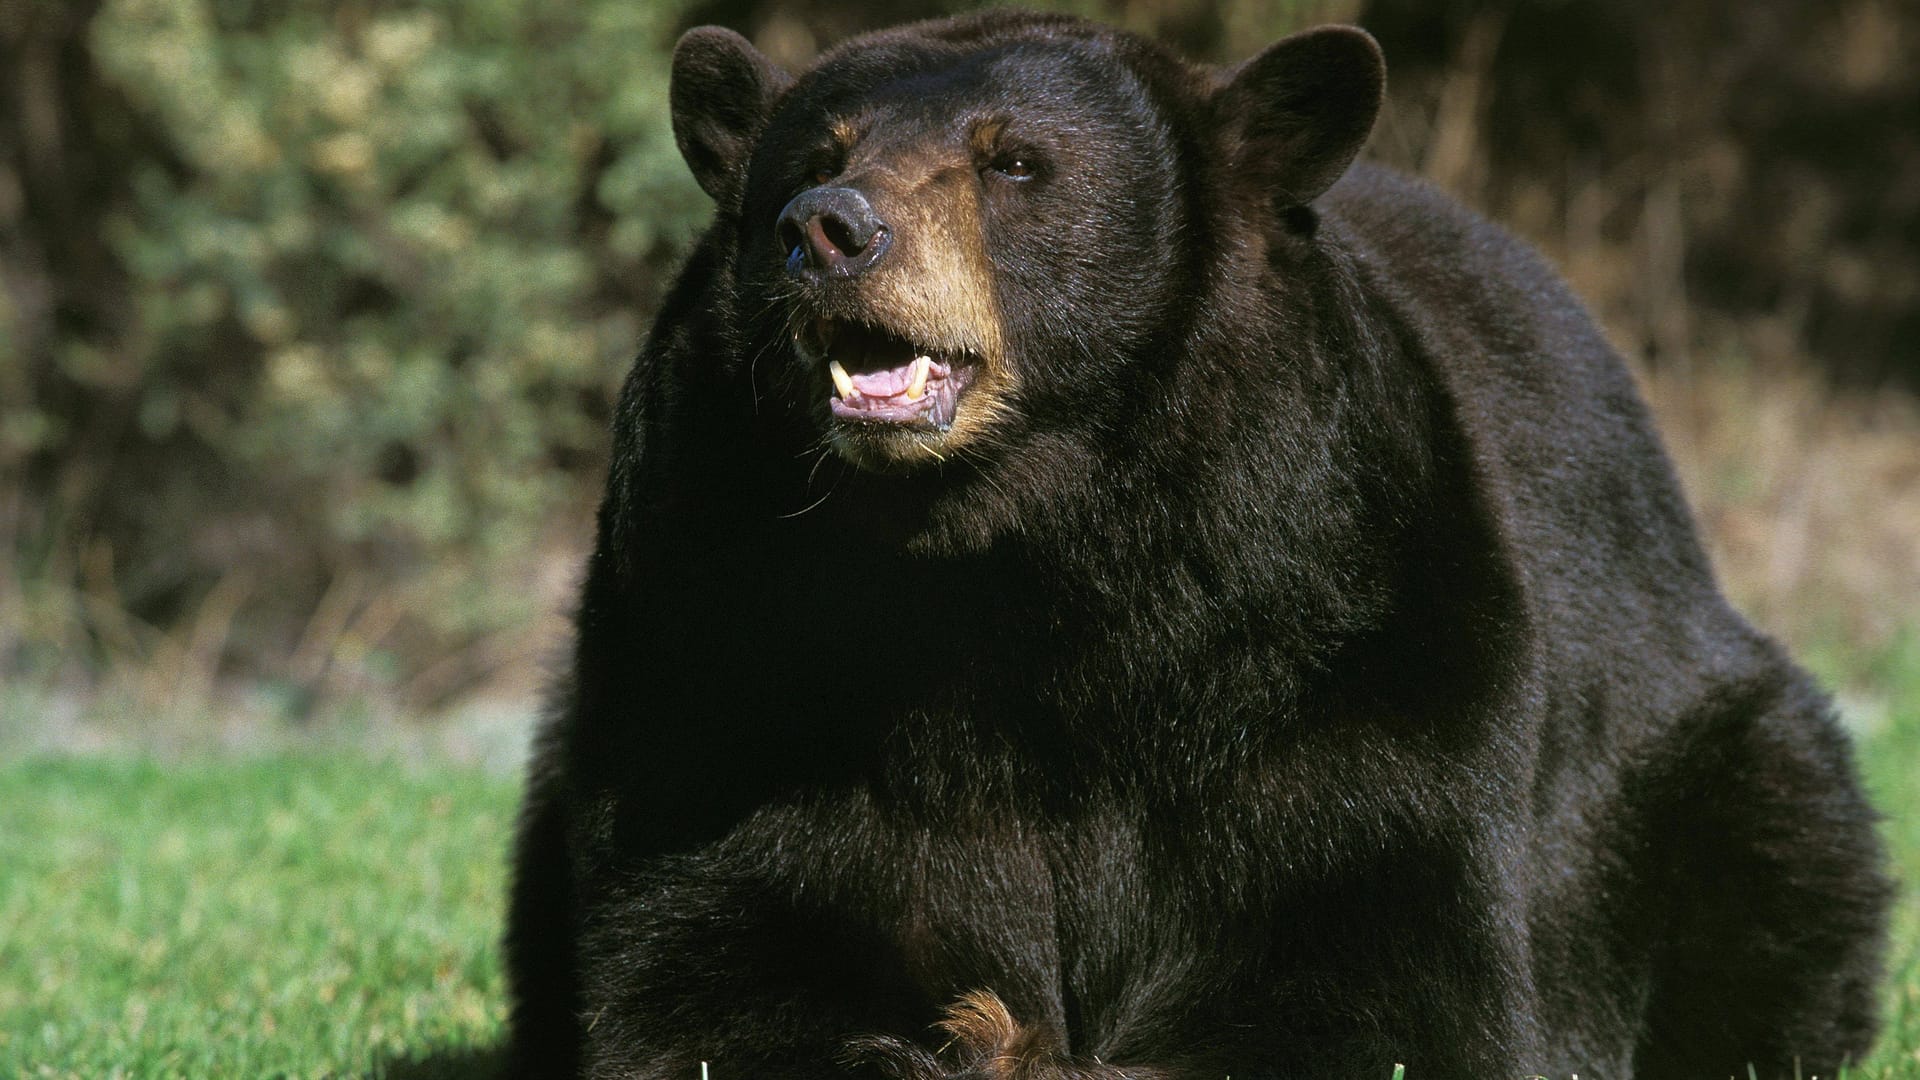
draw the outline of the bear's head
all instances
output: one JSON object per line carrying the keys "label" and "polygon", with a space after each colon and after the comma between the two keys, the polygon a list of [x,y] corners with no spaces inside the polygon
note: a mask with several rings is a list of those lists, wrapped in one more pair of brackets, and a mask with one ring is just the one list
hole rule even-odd
{"label": "bear's head", "polygon": [[733,274],[746,354],[824,444],[862,469],[899,474],[958,456],[983,458],[1032,434],[1125,414],[1131,367],[1175,354],[1222,259],[1249,248],[1248,221],[1256,234],[1311,227],[1302,208],[1340,177],[1364,141],[1379,105],[1385,75],[1376,45],[1360,30],[1330,27],[1291,36],[1231,71],[1193,68],[1140,38],[1065,17],[999,12],[884,31],[842,44],[794,79],[736,34],[716,27],[689,31],[675,51],[671,99],[676,140],[698,181],[717,202],[720,227],[733,229]]}

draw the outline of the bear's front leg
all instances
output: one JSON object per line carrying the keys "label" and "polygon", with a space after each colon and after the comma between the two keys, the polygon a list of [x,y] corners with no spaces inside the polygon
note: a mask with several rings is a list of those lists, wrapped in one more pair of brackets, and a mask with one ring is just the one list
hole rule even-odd
{"label": "bear's front leg", "polygon": [[653,867],[625,872],[619,881],[594,883],[580,934],[582,1077],[630,1080],[699,1080],[704,1062],[710,1080],[822,1080],[859,1074],[850,1064],[849,1041],[863,1035],[923,1036],[939,1018],[939,1007],[908,979],[896,952],[859,914],[813,907],[748,872],[734,873],[725,858],[703,853],[672,857]]}
{"label": "bear's front leg", "polygon": [[713,1080],[775,1076],[792,1079],[870,1077],[880,1080],[1221,1080],[1389,1080],[1397,1063],[1421,1080],[1486,1080],[1538,1073],[1540,1053],[1524,981],[1486,966],[1511,950],[1471,932],[1418,960],[1401,935],[1384,935],[1373,942],[1409,962],[1403,967],[1367,948],[1340,947],[1261,988],[1227,989],[1212,1003],[1166,1001],[1163,1015],[1184,1017],[1150,1035],[1120,1036],[1109,1054],[1075,1043],[1055,1027],[1018,1016],[988,989],[965,994],[942,1008],[905,975],[884,945],[843,929],[810,925],[726,898],[723,886],[696,912],[685,896],[627,899],[638,919],[599,918],[584,937],[586,1005],[582,1018],[585,1077],[690,1080],[705,1073]]}
{"label": "bear's front leg", "polygon": [[1019,1023],[996,994],[985,990],[968,993],[949,1006],[944,1017],[935,1027],[943,1038],[937,1053],[908,1040],[883,1035],[859,1039],[849,1044],[846,1060],[855,1068],[870,1067],[889,1080],[1172,1080],[1181,1073],[1158,1066],[1132,1066],[1071,1059],[1063,1050],[1064,1040],[1058,1032]]}
{"label": "bear's front leg", "polygon": [[1534,1074],[1518,1063],[1534,1056],[1523,1048],[1525,1021],[1516,1014],[1484,1022],[1500,1010],[1472,1004],[1464,991],[1458,1009],[1443,1009],[1447,1016],[1385,1024],[1387,1018],[1350,1015],[1310,1019],[1292,1035],[1281,1035],[1290,1022],[1255,1031],[1229,1029],[1190,1033],[1189,1046],[1164,1049],[1146,1061],[1129,1058],[1109,1062],[1096,1055],[1068,1053],[1064,1035],[1041,1024],[1022,1024],[991,991],[975,991],[955,1000],[936,1027],[935,1045],[892,1036],[876,1036],[850,1041],[844,1060],[856,1074],[871,1070],[887,1080],[1219,1080],[1222,1076],[1266,1080],[1389,1080],[1395,1066],[1413,1062],[1412,1075],[1435,1080],[1488,1080]]}

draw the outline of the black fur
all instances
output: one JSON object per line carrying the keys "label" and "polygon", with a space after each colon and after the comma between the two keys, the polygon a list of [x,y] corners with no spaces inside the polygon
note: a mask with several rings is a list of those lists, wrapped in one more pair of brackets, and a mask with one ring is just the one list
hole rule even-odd
{"label": "black fur", "polygon": [[[848,43],[790,85],[736,38],[700,31],[676,66],[676,120],[718,214],[669,298],[621,397],[608,493],[579,612],[576,665],[534,754],[507,935],[516,1075],[679,1078],[832,1077],[868,1069],[903,1076],[1288,1078],[1466,1080],[1532,1075],[1589,1080],[1826,1076],[1870,1045],[1887,884],[1846,741],[1810,681],[1720,599],[1669,467],[1624,367],[1553,273],[1507,235],[1416,183],[1361,165],[1339,176],[1373,117],[1378,54],[1351,30],[1293,38],[1234,73],[1195,71],[1140,40],[1070,20],[999,13],[905,28]],[[1010,112],[1045,151],[1046,170],[1021,186],[981,175],[980,223],[1014,376],[1000,423],[938,465],[873,472],[821,451],[823,378],[795,354],[773,221],[813,172],[828,117],[858,113],[873,138],[940,133],[980,110]]]}

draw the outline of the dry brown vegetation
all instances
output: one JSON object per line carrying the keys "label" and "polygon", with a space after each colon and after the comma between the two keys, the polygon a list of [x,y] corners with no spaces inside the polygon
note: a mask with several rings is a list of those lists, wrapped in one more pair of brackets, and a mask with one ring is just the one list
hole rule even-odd
{"label": "dry brown vegetation", "polygon": [[1642,378],[1730,598],[1757,621],[1803,651],[1855,654],[1863,663],[1900,645],[1920,620],[1920,409],[1910,397],[1835,390],[1803,365],[1762,366],[1748,360],[1728,358],[1649,373]]}

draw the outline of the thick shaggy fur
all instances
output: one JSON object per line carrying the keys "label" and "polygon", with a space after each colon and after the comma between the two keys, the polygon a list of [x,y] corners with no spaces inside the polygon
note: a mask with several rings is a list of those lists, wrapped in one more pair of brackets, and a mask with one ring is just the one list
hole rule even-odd
{"label": "thick shaggy fur", "polygon": [[[999,13],[904,28],[847,43],[795,82],[725,32],[695,31],[676,56],[675,121],[691,166],[719,204],[622,393],[609,486],[579,613],[576,663],[534,753],[507,931],[515,1073],[526,1076],[743,1077],[1267,1078],[1469,1080],[1527,1076],[1660,1080],[1827,1075],[1870,1046],[1887,884],[1846,739],[1810,680],[1724,604],[1630,377],[1576,300],[1524,246],[1425,187],[1349,161],[1371,122],[1382,78],[1372,42],[1352,30],[1297,36],[1230,73],[1193,69],[1140,40],[1070,20]],[[878,321],[907,338],[979,344],[981,373],[950,432],[834,427],[825,370],[800,342],[819,313]],[[862,277],[807,286],[773,239],[786,200],[827,180],[861,188],[898,227],[897,250]],[[936,217],[941,243],[914,248],[913,222]]]}

